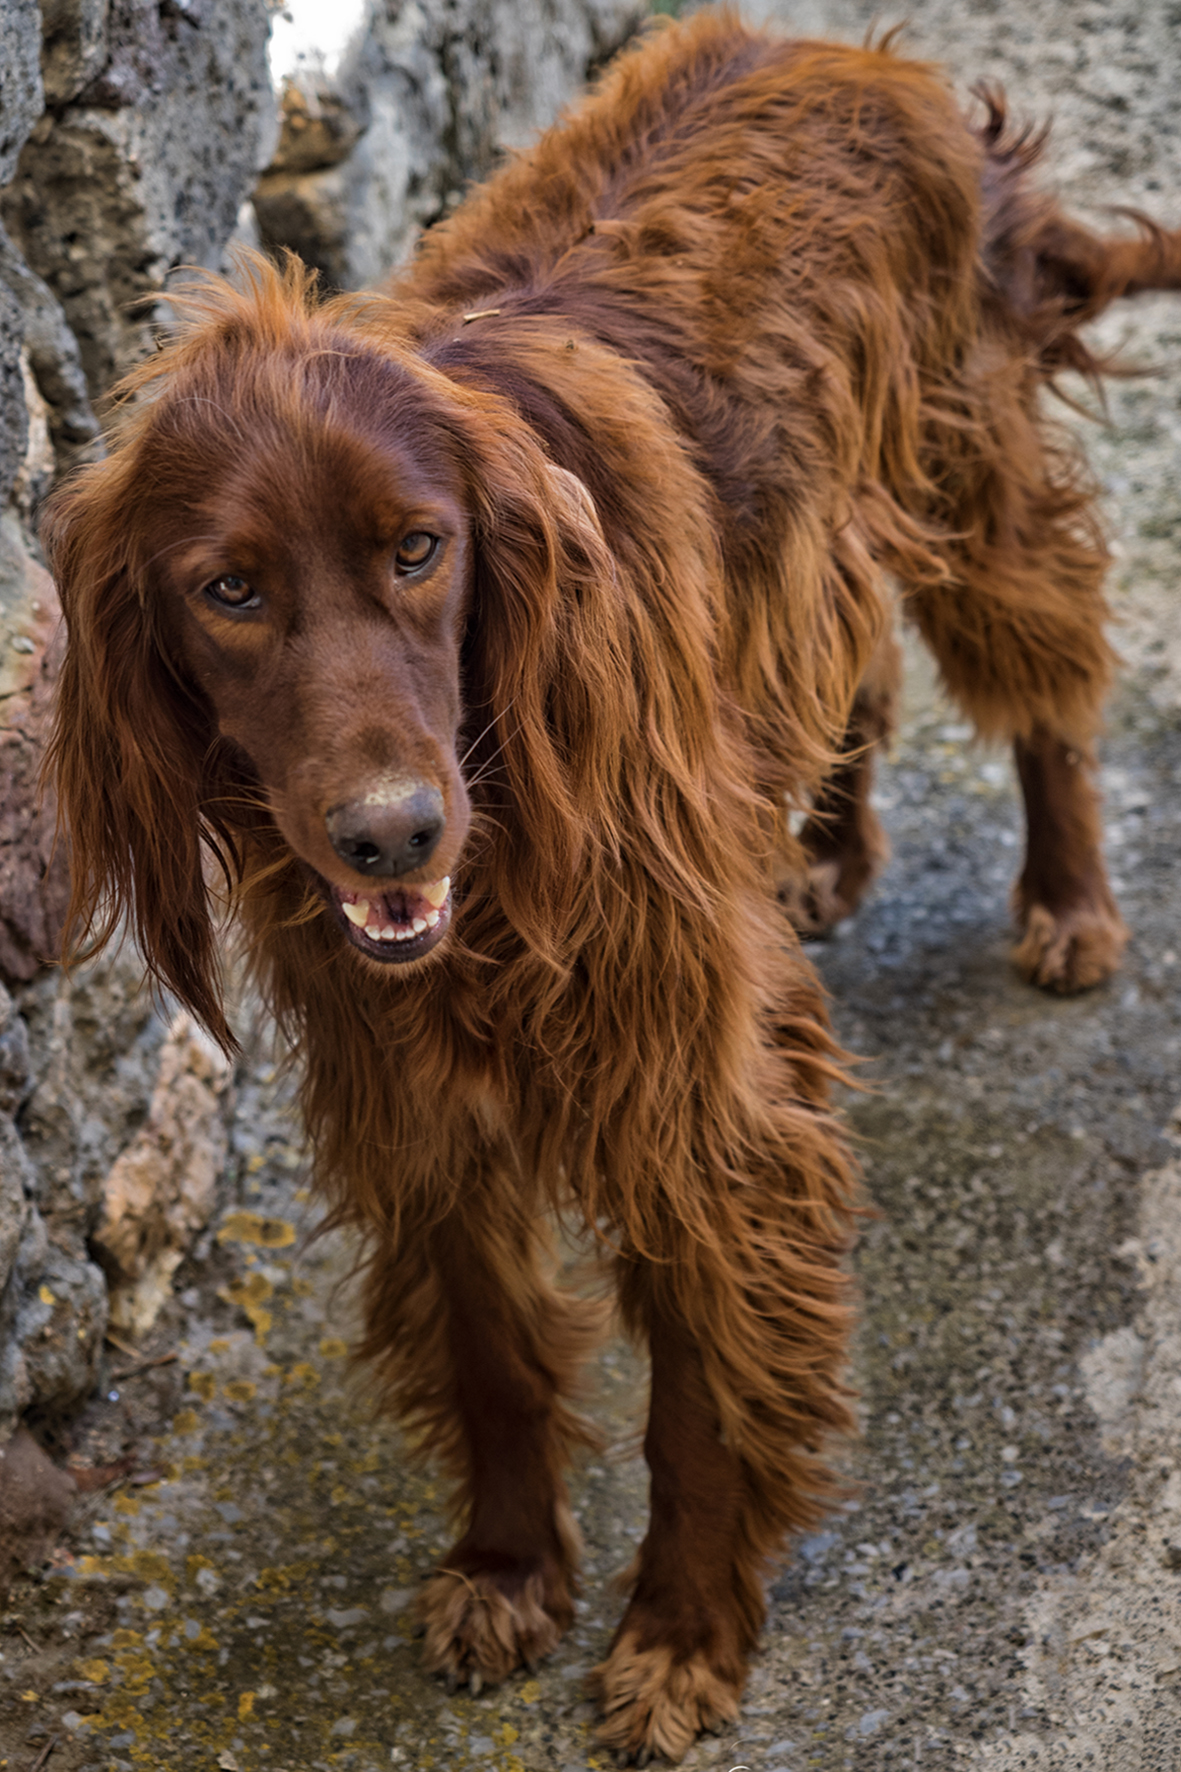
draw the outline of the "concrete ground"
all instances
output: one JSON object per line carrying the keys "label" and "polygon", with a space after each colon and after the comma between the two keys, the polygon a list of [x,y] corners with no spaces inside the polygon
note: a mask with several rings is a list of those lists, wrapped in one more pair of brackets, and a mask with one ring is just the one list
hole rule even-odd
{"label": "concrete ground", "polygon": [[[1111,428],[1088,430],[1119,552],[1111,586],[1128,663],[1104,749],[1109,853],[1132,939],[1121,975],[1096,993],[1061,1002],[1024,987],[1009,969],[1008,885],[1020,856],[1020,823],[1008,759],[977,748],[915,654],[906,719],[877,794],[895,854],[871,899],[838,939],[815,949],[843,1039],[869,1061],[846,1107],[876,1208],[856,1258],[865,1307],[855,1357],[866,1431],[846,1460],[857,1494],[782,1570],[737,1728],[690,1751],[687,1768],[795,1772],[800,1768],[1072,1768],[1164,1772],[1181,1765],[1181,1125],[1181,630],[1176,583],[1181,522],[1175,484],[1181,421],[1181,301],[1151,300],[1109,321],[1103,337],[1171,370],[1111,389]],[[610,1584],[643,1532],[646,1478],[633,1441],[644,1391],[641,1363],[619,1343],[600,1359],[595,1407],[616,1448],[575,1473],[575,1504],[589,1548],[576,1626],[550,1663],[476,1699],[450,1696],[418,1671],[408,1612],[417,1583],[449,1541],[440,1493],[343,1374],[349,1323],[348,1251],[337,1240],[304,1243],[314,1218],[284,1084],[261,1056],[242,1085],[235,1133],[239,1199],[179,1276],[177,1300],[140,1357],[180,1357],[115,1381],[87,1424],[96,1445],[138,1441],[131,1475],[88,1498],[43,1579],[17,1587],[0,1641],[0,1769],[46,1772],[495,1768],[500,1772],[599,1767],[581,1678],[604,1650],[621,1605]],[[1079,206],[1129,198],[1181,222],[1176,8],[1095,3],[942,5],[913,6],[913,48],[948,60],[959,82],[1004,77],[1019,108],[1060,118],[1053,166]],[[857,35],[868,9],[819,3],[780,16]]]}

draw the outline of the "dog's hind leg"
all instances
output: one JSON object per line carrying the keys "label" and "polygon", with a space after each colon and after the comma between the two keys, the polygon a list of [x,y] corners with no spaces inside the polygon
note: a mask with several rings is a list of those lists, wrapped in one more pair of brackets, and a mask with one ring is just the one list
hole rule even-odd
{"label": "dog's hind leg", "polygon": [[579,1537],[567,1506],[563,1470],[573,1446],[595,1437],[564,1399],[576,1383],[579,1366],[599,1336],[601,1309],[551,1287],[542,1274],[542,1233],[507,1187],[492,1189],[479,1182],[466,1189],[454,1211],[371,1269],[369,1352],[386,1355],[392,1401],[427,1450],[439,1456],[459,1482],[456,1511],[464,1524],[461,1534],[418,1600],[425,1668],[476,1690],[548,1655],[570,1622]]}
{"label": "dog's hind leg", "polygon": [[929,592],[916,600],[918,624],[934,649],[949,688],[983,733],[1011,739],[1026,813],[1026,855],[1013,892],[1014,910],[1023,934],[1013,958],[1024,977],[1041,987],[1067,994],[1098,984],[1115,970],[1128,935],[1108,883],[1103,857],[1099,798],[1092,781],[1095,760],[1093,747],[1107,675],[1098,586],[1103,557],[1095,555],[1095,590],[1089,605],[1069,604],[1069,620],[1055,621],[1066,599],[1043,597],[1031,562],[1028,599],[1017,606],[974,589],[972,597],[960,596],[974,619],[950,621]]}
{"label": "dog's hind leg", "polygon": [[993,445],[965,458],[966,443],[953,438],[945,479],[959,490],[945,512],[947,578],[908,590],[904,605],[935,654],[946,686],[983,735],[1012,741],[1024,799],[1027,833],[1026,860],[1014,888],[1014,908],[1023,933],[1013,959],[1024,976],[1044,988],[1068,993],[1095,985],[1115,970],[1128,935],[1108,884],[1102,853],[1098,796],[1092,782],[1095,743],[1114,658],[1104,636],[1103,579],[1109,559],[1094,516],[1092,486],[1074,446],[1057,438],[1038,415],[1036,374],[1016,358],[1002,369],[994,366],[980,395],[981,431],[996,433]]}
{"label": "dog's hind leg", "polygon": [[778,894],[800,934],[821,934],[854,912],[869,884],[888,858],[889,845],[869,798],[873,780],[875,750],[893,731],[901,671],[901,653],[892,630],[884,631],[856,693],[842,747],[842,759],[821,789],[798,836],[806,858],[806,874],[802,882],[790,874],[778,886]]}
{"label": "dog's hind leg", "polygon": [[1100,982],[1115,970],[1128,935],[1110,888],[1102,856],[1098,796],[1088,780],[1092,760],[1086,752],[1039,726],[1013,743],[1026,812],[1027,842],[1024,866],[1014,888],[1014,907],[1025,933],[1013,956],[1018,968],[1031,982],[1061,992],[1079,991]]}

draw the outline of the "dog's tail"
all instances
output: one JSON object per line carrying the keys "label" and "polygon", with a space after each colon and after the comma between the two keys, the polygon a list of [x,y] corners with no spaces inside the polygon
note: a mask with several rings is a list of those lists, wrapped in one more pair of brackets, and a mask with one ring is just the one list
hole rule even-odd
{"label": "dog's tail", "polygon": [[1136,235],[1102,236],[1064,215],[1052,198],[1038,192],[1026,176],[1043,151],[1047,130],[1011,130],[1002,94],[992,88],[978,87],[975,94],[986,106],[987,118],[979,133],[985,151],[983,261],[986,298],[1001,308],[1008,324],[1019,326],[1048,374],[1069,367],[1092,377],[1120,371],[1118,365],[1093,353],[1078,335],[1078,328],[1099,315],[1116,299],[1151,290],[1181,289],[1181,230],[1166,230],[1139,211],[1123,208],[1114,211],[1136,225]]}

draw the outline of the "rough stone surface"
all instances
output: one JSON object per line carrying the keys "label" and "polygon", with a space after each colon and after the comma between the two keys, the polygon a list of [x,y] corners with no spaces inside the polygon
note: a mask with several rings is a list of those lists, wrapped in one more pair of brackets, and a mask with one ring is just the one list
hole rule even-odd
{"label": "rough stone surface", "polygon": [[73,1481],[52,1463],[30,1433],[22,1429],[5,1445],[0,1446],[0,1601],[5,1595],[11,1578],[23,1567],[38,1561],[52,1535],[60,1528],[68,1514],[76,1490]]}
{"label": "rough stone surface", "polygon": [[28,438],[28,422],[21,362],[24,333],[21,311],[16,299],[9,289],[0,284],[0,508],[7,500],[26,450]]}
{"label": "rough stone surface", "polygon": [[[22,1414],[52,1434],[93,1390],[102,1366],[108,1287],[89,1244],[102,1214],[104,1180],[148,1113],[167,1027],[146,996],[134,953],[62,978],[45,969],[58,950],[68,888],[68,847],[55,841],[55,802],[38,791],[42,744],[57,659],[58,602],[33,540],[35,513],[55,474],[95,448],[97,431],[82,359],[98,393],[150,343],[150,329],[126,304],[159,284],[180,258],[216,265],[278,126],[264,58],[270,15],[262,0],[149,4],[143,0],[59,0],[0,2],[0,204],[20,239],[0,229],[0,982],[0,1067],[0,1445]],[[224,1142],[222,1095],[214,1090],[204,1133],[188,1152],[220,1180]],[[185,1180],[195,1200],[201,1189],[196,1171]]]}
{"label": "rough stone surface", "polygon": [[46,284],[29,270],[5,232],[0,226],[0,285],[19,310],[23,344],[39,395],[45,403],[50,434],[56,449],[57,466],[63,470],[73,465],[93,443],[98,429],[91,407],[77,342],[67,323],[61,306]]}
{"label": "rough stone surface", "polygon": [[[274,136],[274,104],[264,56],[270,16],[259,0],[194,0],[183,6],[124,0],[112,8],[97,71],[72,102],[41,117],[25,145],[13,183],[0,208],[22,256],[59,299],[79,346],[93,398],[102,395],[118,372],[151,344],[149,317],[143,306],[128,311],[181,263],[217,267],[259,166],[270,154]],[[89,8],[63,8],[76,19]],[[61,42],[81,43],[79,32]]]}
{"label": "rough stone surface", "polygon": [[44,107],[40,64],[41,29],[37,8],[27,0],[0,0],[0,45],[4,46],[0,59],[0,186],[7,184],[13,175],[20,149]]}
{"label": "rough stone surface", "polygon": [[331,81],[311,66],[289,85],[284,102],[284,123],[277,152],[254,197],[264,244],[292,246],[334,286],[353,288],[375,283],[404,259],[422,227],[445,212],[469,182],[486,174],[504,150],[525,145],[558,111],[585,77],[635,30],[645,9],[637,0],[525,0],[451,0],[434,5],[373,0],[368,17]]}
{"label": "rough stone surface", "polygon": [[43,38],[41,64],[47,104],[58,106],[68,103],[102,72],[110,53],[108,35],[110,0],[41,0]]}
{"label": "rough stone surface", "polygon": [[166,1029],[142,986],[141,967],[134,953],[66,974],[42,970],[24,988],[14,987],[0,1030],[0,1092],[6,1083],[17,1121],[0,1114],[0,1203],[17,1214],[15,1230],[0,1238],[0,1443],[25,1411],[48,1424],[72,1410],[91,1393],[99,1375],[108,1308],[106,1278],[91,1258],[90,1240],[102,1213],[104,1181],[113,1163],[141,1126],[155,1083]]}
{"label": "rough stone surface", "polygon": [[101,1220],[91,1241],[111,1280],[111,1323],[138,1336],[152,1327],[167,1297],[173,1274],[213,1212],[227,1154],[224,1100],[229,1079],[228,1061],[188,1016],[181,1014],[174,1019],[162,1049],[156,1082],[146,1122],[130,1145],[117,1158],[104,1182]]}
{"label": "rough stone surface", "polygon": [[0,515],[0,979],[27,980],[56,953],[69,888],[65,848],[54,852],[55,806],[51,795],[38,805],[42,735],[52,693],[58,602],[51,578],[33,558],[15,511]]}

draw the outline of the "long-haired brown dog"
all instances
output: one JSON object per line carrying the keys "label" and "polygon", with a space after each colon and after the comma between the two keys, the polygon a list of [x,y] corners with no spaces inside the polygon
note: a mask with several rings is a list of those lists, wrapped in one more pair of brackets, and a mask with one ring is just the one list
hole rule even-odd
{"label": "long-haired brown dog", "polygon": [[605,1743],[624,1756],[681,1755],[698,1730],[733,1717],[762,1617],[766,1561],[832,1500],[823,1443],[848,1427],[846,1251],[857,1197],[845,1138],[825,1102],[838,1062],[815,977],[777,901],[776,883],[794,877],[797,916],[823,925],[853,908],[883,847],[866,797],[872,743],[888,729],[896,668],[889,624],[892,582],[978,729],[1014,741],[1029,818],[1016,963],[1037,984],[1073,991],[1110,973],[1126,936],[1104,875],[1089,764],[1110,657],[1101,632],[1105,557],[1085,473],[1042,420],[1040,391],[1057,368],[1098,369],[1076,330],[1115,297],[1181,279],[1181,233],[1098,239],[1029,188],[1036,143],[1007,131],[998,99],[972,129],[933,70],[878,50],[774,40],[717,15],[654,35],[615,64],[591,99],[429,234],[410,269],[381,293],[318,303],[303,270],[248,263],[241,291],[219,283],[192,299],[182,336],[131,376],[111,453],[58,496],[44,528],[70,626],[53,760],[75,852],[75,924],[103,940],[128,917],[154,973],[226,1043],[204,854],[230,884],[264,990],[303,1053],[304,1105],[335,1214],[368,1239],[365,1344],[394,1407],[456,1475],[463,1534],[423,1594],[426,1666],[479,1686],[549,1652],[570,1618],[578,1543],[564,1503],[563,1464],[586,1432],[569,1401],[597,1316],[545,1277],[546,1208],[571,1205],[610,1248],[626,1323],[651,1347],[651,1515],[625,1617],[596,1679]]}

